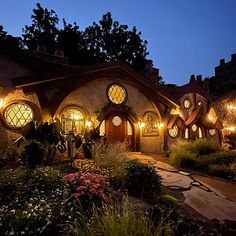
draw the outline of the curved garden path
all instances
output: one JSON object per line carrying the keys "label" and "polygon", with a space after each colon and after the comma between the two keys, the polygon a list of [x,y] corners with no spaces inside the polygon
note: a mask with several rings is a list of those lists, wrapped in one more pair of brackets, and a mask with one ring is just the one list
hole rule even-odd
{"label": "curved garden path", "polygon": [[129,156],[130,159],[138,159],[141,163],[149,164],[155,167],[157,172],[161,175],[162,179],[162,184],[173,190],[181,191],[184,197],[184,202],[200,214],[205,217],[209,219],[216,219],[222,222],[225,220],[236,221],[236,184],[230,183],[226,181],[214,178],[202,176],[194,175],[185,172],[179,171],[165,162],[157,161],[150,156],[139,153],[130,153]]}

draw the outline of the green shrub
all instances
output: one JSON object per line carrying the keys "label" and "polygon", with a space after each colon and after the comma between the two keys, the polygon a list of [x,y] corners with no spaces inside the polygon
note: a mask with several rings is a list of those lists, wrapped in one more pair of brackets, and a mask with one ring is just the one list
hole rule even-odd
{"label": "green shrub", "polygon": [[188,144],[186,144],[186,149],[188,149],[191,153],[195,153],[199,156],[202,155],[206,155],[217,152],[218,151],[221,149],[218,145],[213,142],[210,141],[205,139],[197,139],[193,142],[188,142]]}
{"label": "green shrub", "polygon": [[228,177],[235,178],[236,176],[236,164],[234,163],[228,166],[223,164],[219,165],[214,164],[210,165],[209,164],[209,169],[208,173],[212,175],[213,175],[224,178],[230,178]]}
{"label": "green shrub", "polygon": [[209,164],[214,165],[212,164],[218,165],[222,164],[223,165],[228,165],[234,163],[236,163],[236,152],[234,151],[220,151],[222,152],[217,152],[212,154],[208,156],[208,160]]}
{"label": "green shrub", "polygon": [[131,160],[126,163],[123,174],[124,174],[123,179],[123,185],[128,191],[131,194],[138,197],[146,197],[153,198],[157,197],[160,193],[161,179],[160,175],[158,175],[153,167],[143,164],[136,160]]}

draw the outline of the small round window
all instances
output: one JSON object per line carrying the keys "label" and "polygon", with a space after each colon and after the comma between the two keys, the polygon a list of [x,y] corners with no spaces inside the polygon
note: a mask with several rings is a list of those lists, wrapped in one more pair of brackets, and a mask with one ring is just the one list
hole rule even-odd
{"label": "small round window", "polygon": [[115,104],[122,104],[125,100],[127,96],[127,94],[125,88],[118,84],[112,84],[108,89],[108,97],[111,102]]}
{"label": "small round window", "polygon": [[209,132],[210,135],[213,136],[216,134],[216,130],[214,129],[210,129]]}
{"label": "small round window", "polygon": [[5,109],[4,114],[4,119],[7,124],[13,127],[18,128],[25,126],[28,123],[33,120],[33,116],[34,116],[32,108],[28,105],[24,103],[15,103],[10,105]]}
{"label": "small round window", "polygon": [[185,99],[183,103],[184,107],[187,109],[189,109],[191,107],[191,103],[189,99]]}
{"label": "small round window", "polygon": [[173,138],[177,137],[178,133],[178,128],[176,124],[174,127],[168,130],[169,135]]}
{"label": "small round window", "polygon": [[115,116],[112,120],[112,122],[114,126],[118,126],[122,123],[122,119],[118,116]]}
{"label": "small round window", "polygon": [[197,127],[195,123],[193,126],[192,124],[192,131],[196,132],[197,131]]}

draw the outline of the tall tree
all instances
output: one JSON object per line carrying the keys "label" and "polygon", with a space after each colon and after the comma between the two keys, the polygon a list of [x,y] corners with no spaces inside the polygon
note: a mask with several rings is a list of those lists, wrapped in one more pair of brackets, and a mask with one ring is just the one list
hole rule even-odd
{"label": "tall tree", "polygon": [[3,26],[1,24],[0,27],[0,41],[5,41],[7,43],[16,47],[22,48],[23,47],[22,45],[22,41],[21,37],[15,37],[9,34],[5,31]]}
{"label": "tall tree", "polygon": [[48,49],[49,52],[53,52],[55,48],[56,38],[58,31],[57,26],[59,19],[57,15],[54,10],[49,10],[46,8],[44,9],[38,2],[35,9],[33,9],[33,13],[31,17],[32,21],[32,25],[28,26],[26,26],[23,30],[23,42],[26,47],[31,51],[35,50],[37,48],[37,44],[43,44],[47,45]]}

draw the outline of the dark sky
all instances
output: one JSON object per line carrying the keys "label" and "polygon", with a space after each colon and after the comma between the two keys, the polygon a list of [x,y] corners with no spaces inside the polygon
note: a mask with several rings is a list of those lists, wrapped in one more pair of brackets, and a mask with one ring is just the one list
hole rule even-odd
{"label": "dark sky", "polygon": [[154,61],[154,66],[160,68],[160,73],[166,82],[171,83],[183,84],[187,82],[191,74],[202,74],[204,77],[214,75],[214,67],[218,65],[220,59],[225,58],[227,62],[230,58],[231,54],[236,53],[236,0],[40,0],[36,1],[32,0],[0,0],[0,22],[8,33],[14,35],[21,35],[23,26],[31,23],[31,18],[32,11],[37,1],[44,7],[55,10],[60,19],[65,18],[67,22],[72,22],[76,21],[82,30],[94,21],[98,22],[102,15],[109,11],[112,13],[113,19],[117,20],[122,24],[127,24],[130,28],[136,26],[142,33],[142,38],[148,40],[148,50],[151,54],[147,57]]}

